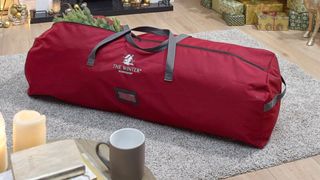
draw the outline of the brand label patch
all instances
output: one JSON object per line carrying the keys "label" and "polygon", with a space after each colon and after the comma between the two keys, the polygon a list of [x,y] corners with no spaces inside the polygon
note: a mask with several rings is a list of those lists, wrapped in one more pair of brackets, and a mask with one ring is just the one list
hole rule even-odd
{"label": "brand label patch", "polygon": [[126,74],[131,75],[135,73],[141,73],[143,69],[135,67],[134,64],[134,55],[130,54],[126,54],[128,55],[125,55],[123,59],[122,64],[113,64],[113,69],[119,70],[118,71],[119,73],[123,73]]}
{"label": "brand label patch", "polygon": [[137,97],[136,92],[124,89],[119,88],[115,88],[115,91],[118,99],[122,101],[129,102],[135,104],[137,104]]}

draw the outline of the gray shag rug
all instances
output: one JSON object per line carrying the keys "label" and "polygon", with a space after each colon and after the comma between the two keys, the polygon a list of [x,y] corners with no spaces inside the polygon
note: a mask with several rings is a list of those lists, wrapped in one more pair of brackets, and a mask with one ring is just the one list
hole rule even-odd
{"label": "gray shag rug", "polygon": [[[8,142],[11,146],[12,120],[15,113],[23,109],[33,109],[47,115],[48,139],[75,138],[82,138],[100,141],[106,141],[112,132],[120,128],[131,127],[139,129],[146,134],[146,164],[158,179],[174,179],[178,180],[199,179],[214,179],[231,176],[242,173],[277,165],[282,163],[315,155],[320,153],[320,82],[305,73],[297,66],[279,57],[279,61],[282,73],[288,84],[288,91],[282,103],[280,115],[269,144],[261,150],[220,138],[194,133],[188,131],[155,124],[139,120],[120,114],[87,109],[58,102],[53,102],[29,97],[26,93],[28,87],[24,75],[24,69],[25,55],[0,56],[0,110],[6,119]],[[220,41],[258,48],[266,48],[252,38],[238,30],[234,30],[218,31],[198,33],[192,36],[216,41]]]}

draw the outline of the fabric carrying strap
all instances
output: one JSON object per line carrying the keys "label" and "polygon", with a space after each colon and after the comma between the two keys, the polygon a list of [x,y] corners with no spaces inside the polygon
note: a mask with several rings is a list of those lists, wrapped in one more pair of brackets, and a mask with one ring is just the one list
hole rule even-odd
{"label": "fabric carrying strap", "polygon": [[153,53],[162,51],[167,48],[169,41],[170,38],[172,38],[172,34],[171,31],[164,29],[159,29],[152,27],[144,26],[140,26],[142,27],[138,27],[131,29],[131,31],[135,31],[151,33],[157,35],[164,36],[168,36],[168,39],[162,42],[157,46],[149,48],[143,48],[137,45],[132,37],[136,36],[132,33],[130,34],[126,34],[125,39],[126,37],[127,42],[136,48],[147,52]]}
{"label": "fabric carrying strap", "polygon": [[271,101],[264,105],[264,112],[266,112],[270,110],[283,98],[286,93],[286,83],[283,77],[281,75],[281,80],[284,85],[284,87],[283,91],[279,94],[276,95]]}
{"label": "fabric carrying strap", "polygon": [[123,36],[131,32],[129,28],[126,26],[125,25],[123,31],[121,31],[117,33],[113,34],[99,42],[91,51],[88,57],[87,64],[89,66],[94,66],[94,64],[96,56],[97,51],[103,46],[114,41]]}
{"label": "fabric carrying strap", "polygon": [[168,48],[167,57],[165,73],[165,81],[173,81],[174,63],[175,62],[176,48],[177,43],[186,38],[190,36],[182,34],[174,38],[169,38]]}
{"label": "fabric carrying strap", "polygon": [[132,34],[127,34],[126,37],[127,40],[130,44],[138,49],[143,50],[149,52],[157,52],[162,51],[167,48],[168,49],[167,54],[166,63],[165,76],[164,80],[167,81],[173,81],[173,77],[174,65],[176,50],[176,44],[182,40],[190,36],[183,34],[182,34],[175,37],[174,36],[170,30],[153,28],[155,27],[142,26],[142,27],[133,28],[132,30],[134,31],[147,32],[163,36],[168,36],[168,40],[164,41],[158,46],[151,48],[142,48],[137,45],[131,35]]}
{"label": "fabric carrying strap", "polygon": [[[168,49],[167,54],[165,72],[165,76],[164,80],[167,81],[172,81],[173,79],[174,64],[176,51],[176,44],[182,40],[190,36],[186,35],[181,35],[175,36],[172,34],[170,30],[164,29],[160,29],[152,27],[144,26],[131,29],[130,30],[128,26],[124,26],[124,27],[123,31],[118,32],[108,37],[101,41],[93,48],[88,57],[87,64],[89,66],[93,68],[96,57],[97,51],[102,47],[124,36],[129,44],[130,44],[134,47],[140,50],[152,53],[154,53],[162,51],[166,49]],[[154,47],[148,48],[143,48],[136,44],[136,43],[133,38],[135,37],[139,40],[138,36],[134,35],[131,31],[137,31],[150,33],[162,36],[168,36],[168,39],[162,42],[158,45]]]}

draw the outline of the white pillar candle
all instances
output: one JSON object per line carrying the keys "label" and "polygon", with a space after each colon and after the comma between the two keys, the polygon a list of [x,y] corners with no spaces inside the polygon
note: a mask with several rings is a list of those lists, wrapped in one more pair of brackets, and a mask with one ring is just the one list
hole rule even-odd
{"label": "white pillar candle", "polygon": [[0,173],[5,171],[6,169],[7,171],[8,165],[8,158],[7,147],[6,140],[2,140],[4,141],[0,141]]}
{"label": "white pillar candle", "polygon": [[14,0],[0,0],[0,11],[3,10],[8,10],[11,5],[12,5],[13,1]]}
{"label": "white pillar candle", "polygon": [[6,137],[5,130],[5,124],[4,119],[0,111],[0,140],[1,140]]}
{"label": "white pillar candle", "polygon": [[51,9],[52,7],[52,0],[36,0],[36,11],[46,11]]}
{"label": "white pillar candle", "polygon": [[0,173],[4,171],[8,168],[8,158],[7,149],[6,138],[5,127],[5,123],[2,115],[0,112]]}
{"label": "white pillar candle", "polygon": [[52,9],[54,13],[59,13],[60,12],[61,4],[60,0],[52,0]]}
{"label": "white pillar candle", "polygon": [[35,111],[27,110],[22,110],[15,115],[13,121],[13,152],[16,152],[25,149],[40,145],[46,143],[46,117]]}

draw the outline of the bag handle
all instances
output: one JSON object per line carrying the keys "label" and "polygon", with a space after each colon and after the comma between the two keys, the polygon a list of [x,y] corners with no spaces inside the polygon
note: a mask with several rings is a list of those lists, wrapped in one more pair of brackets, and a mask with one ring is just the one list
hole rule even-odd
{"label": "bag handle", "polygon": [[173,81],[174,64],[175,60],[176,50],[177,43],[190,36],[188,35],[182,34],[180,35],[179,35],[174,38],[169,38],[168,46],[168,50],[167,54],[166,63],[165,76],[164,80],[167,81]]}
{"label": "bag handle", "polygon": [[87,64],[89,66],[94,66],[94,63],[96,58],[96,54],[99,49],[105,45],[110,43],[129,33],[132,31],[126,26],[125,26],[123,30],[123,31],[118,32],[111,35],[99,42],[91,51],[88,57]]}
{"label": "bag handle", "polygon": [[[97,51],[102,47],[120,38],[121,37],[125,36],[126,39],[128,43],[129,43],[136,48],[147,52],[153,53],[162,51],[167,48],[168,49],[167,54],[165,74],[165,76],[164,80],[167,81],[172,81],[173,79],[174,64],[176,49],[176,44],[189,36],[184,34],[176,36],[173,35],[170,30],[164,29],[160,29],[152,27],[147,26],[137,27],[130,30],[128,26],[124,26],[124,30],[116,33],[108,37],[101,41],[93,48],[88,57],[87,64],[88,66],[93,67],[94,65],[95,60]],[[159,45],[154,47],[148,48],[143,48],[137,45],[133,39],[134,34],[130,32],[133,30],[136,31],[146,32],[158,35],[168,36],[168,39],[164,41]]]}
{"label": "bag handle", "polygon": [[[93,66],[94,64],[96,55],[98,50],[105,45],[106,45],[124,36],[126,37],[126,39],[130,44],[139,49],[150,52],[156,52],[161,51],[165,49],[168,43],[168,41],[163,42],[159,45],[155,47],[151,48],[141,48],[134,42],[133,37],[136,37],[131,31],[129,27],[127,25],[123,27],[123,31],[118,32],[106,38],[98,43],[92,50],[89,55],[87,63],[88,66]],[[144,32],[149,32],[158,35],[170,35],[170,31],[165,29],[161,29],[145,26],[141,26],[143,27],[137,27],[132,30]]]}
{"label": "bag handle", "polygon": [[284,89],[283,90],[281,93],[276,95],[271,101],[264,105],[264,112],[266,112],[270,110],[285,96],[287,87],[286,88],[286,83],[283,77],[281,75],[281,80],[284,85]]}
{"label": "bag handle", "polygon": [[164,36],[168,36],[168,39],[162,42],[158,45],[154,47],[148,48],[143,48],[137,45],[134,40],[133,37],[134,34],[132,33],[128,34],[127,33],[125,37],[127,41],[127,42],[136,48],[147,52],[153,53],[162,51],[167,48],[169,41],[170,38],[174,38],[174,37],[171,31],[166,29],[160,29],[152,27],[146,26],[140,26],[142,27],[137,27],[130,30],[132,31],[136,31],[150,33],[157,35]]}

